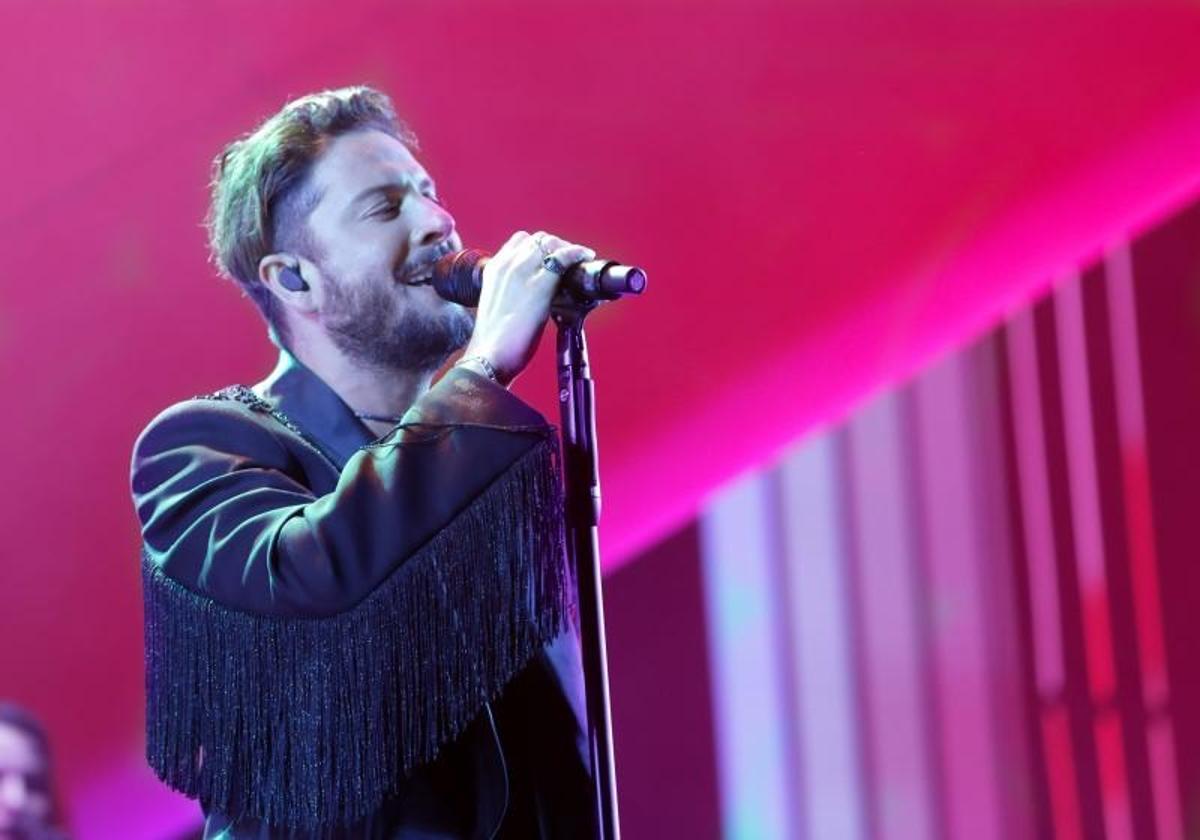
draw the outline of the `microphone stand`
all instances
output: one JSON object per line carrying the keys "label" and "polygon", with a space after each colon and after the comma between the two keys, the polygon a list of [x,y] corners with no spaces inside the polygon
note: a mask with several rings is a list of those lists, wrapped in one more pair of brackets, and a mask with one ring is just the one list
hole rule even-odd
{"label": "microphone stand", "polygon": [[564,451],[565,501],[567,547],[578,584],[582,659],[587,702],[588,738],[595,797],[597,836],[600,840],[618,840],[620,835],[618,814],[597,527],[601,504],[599,481],[593,381],[590,377],[583,320],[599,301],[583,300],[568,294],[560,294],[550,309],[558,330],[556,347],[561,426]]}

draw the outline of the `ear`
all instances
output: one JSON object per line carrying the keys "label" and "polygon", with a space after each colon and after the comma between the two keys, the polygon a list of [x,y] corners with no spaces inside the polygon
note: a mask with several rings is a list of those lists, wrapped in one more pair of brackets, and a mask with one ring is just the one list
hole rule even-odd
{"label": "ear", "polygon": [[258,268],[259,279],[267,288],[285,307],[300,313],[310,313],[316,311],[318,303],[299,259],[294,255],[287,253],[272,253],[261,258]]}

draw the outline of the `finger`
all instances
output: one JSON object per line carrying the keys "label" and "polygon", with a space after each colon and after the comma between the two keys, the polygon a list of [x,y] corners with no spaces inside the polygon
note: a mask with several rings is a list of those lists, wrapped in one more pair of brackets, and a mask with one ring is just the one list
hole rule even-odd
{"label": "finger", "polygon": [[594,259],[596,253],[585,246],[576,245],[568,243],[554,250],[546,257],[540,261],[540,272],[551,276],[557,279],[563,275],[570,267],[578,263]]}
{"label": "finger", "polygon": [[530,234],[524,230],[518,230],[512,234],[508,240],[503,244],[497,253],[511,251],[515,253],[519,251],[522,244],[530,238]]}
{"label": "finger", "polygon": [[539,231],[533,234],[526,234],[519,238],[515,237],[506,244],[504,256],[513,266],[526,267],[531,271],[533,264],[540,260],[542,256],[542,251],[539,245],[539,238],[544,237],[544,232]]}
{"label": "finger", "polygon": [[584,261],[590,261],[596,259],[596,252],[592,249],[583,245],[574,245],[574,247],[580,255],[577,259]]}
{"label": "finger", "polygon": [[527,244],[531,249],[530,254],[536,255],[539,259],[547,253],[551,252],[557,246],[558,242],[557,238],[547,234],[544,230],[540,230],[532,234]]}
{"label": "finger", "polygon": [[525,271],[528,278],[536,275],[543,261],[558,248],[568,244],[539,230],[526,240],[520,243],[513,256],[513,261]]}
{"label": "finger", "polygon": [[565,243],[562,247],[554,252],[555,255],[560,261],[570,265],[580,262],[593,260],[596,256],[595,251],[586,246],[569,243]]}
{"label": "finger", "polygon": [[549,253],[553,253],[561,249],[568,248],[580,249],[585,254],[584,259],[594,259],[595,255],[594,251],[586,246],[566,240],[551,234],[544,235],[540,233],[536,236],[543,236],[541,241],[545,251]]}
{"label": "finger", "polygon": [[[539,260],[565,249],[582,249],[586,255],[583,259],[594,259],[594,252],[584,246],[578,245],[556,236],[540,232],[533,237],[538,247],[538,254]],[[578,261],[579,257],[575,257],[573,261]]]}

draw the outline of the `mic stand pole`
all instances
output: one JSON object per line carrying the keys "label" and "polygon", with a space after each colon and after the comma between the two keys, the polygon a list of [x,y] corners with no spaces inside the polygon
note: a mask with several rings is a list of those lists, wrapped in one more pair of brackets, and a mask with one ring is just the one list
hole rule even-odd
{"label": "mic stand pole", "polygon": [[552,306],[552,314],[557,327],[558,392],[564,453],[566,533],[569,557],[575,571],[578,587],[582,657],[587,702],[588,738],[595,797],[597,839],[616,840],[620,837],[617,801],[597,527],[601,500],[599,481],[593,381],[590,377],[583,321],[598,301],[582,301],[561,293]]}

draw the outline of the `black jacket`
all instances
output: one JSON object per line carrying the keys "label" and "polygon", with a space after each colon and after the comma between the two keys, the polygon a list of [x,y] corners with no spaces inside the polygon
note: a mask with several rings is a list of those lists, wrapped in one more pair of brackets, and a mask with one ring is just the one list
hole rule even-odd
{"label": "black jacket", "polygon": [[556,436],[542,416],[502,388],[470,371],[454,368],[417,401],[398,427],[378,440],[321,379],[283,350],[277,370],[253,389],[238,386],[172,406],[153,420],[135,443],[130,481],[142,532],[146,611],[148,760],[164,781],[200,801],[208,817],[206,837],[376,838],[589,836],[592,822],[573,580],[564,560]]}

